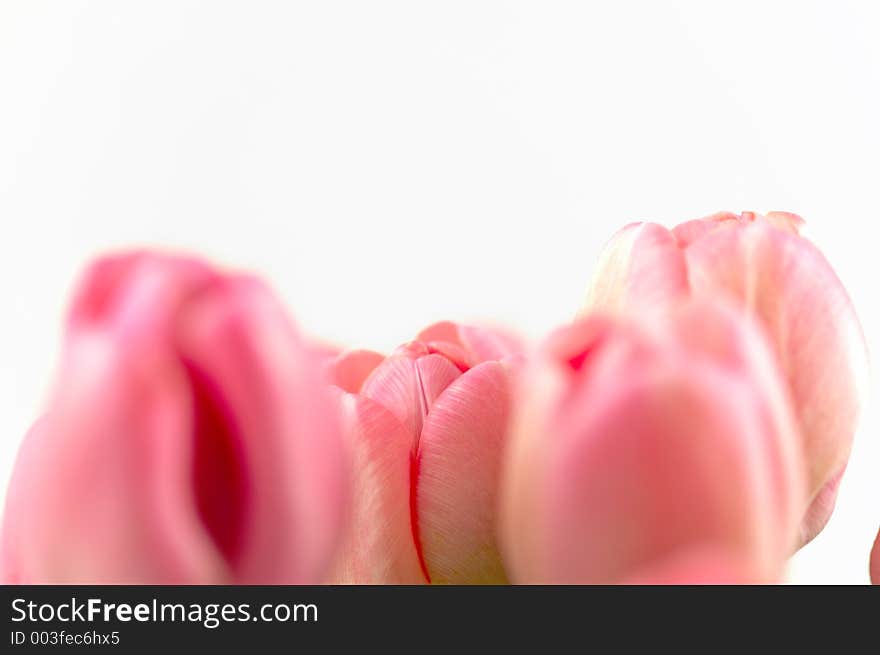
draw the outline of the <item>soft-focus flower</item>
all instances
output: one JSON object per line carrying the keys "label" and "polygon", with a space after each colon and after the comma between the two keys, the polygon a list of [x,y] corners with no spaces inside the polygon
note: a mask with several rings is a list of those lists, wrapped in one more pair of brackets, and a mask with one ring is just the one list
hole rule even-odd
{"label": "soft-focus flower", "polygon": [[340,403],[354,455],[354,491],[352,523],[331,581],[345,583],[501,583],[506,579],[496,544],[496,500],[501,451],[509,413],[510,376],[519,348],[515,340],[499,333],[445,322],[431,326],[387,358],[369,351],[357,350],[341,354],[331,371],[340,391]]}
{"label": "soft-focus flower", "polygon": [[756,573],[751,565],[742,558],[737,558],[722,548],[698,547],[691,549],[686,548],[665,559],[661,559],[640,570],[635,574],[623,580],[623,584],[634,585],[727,585],[758,584],[763,581]]}
{"label": "soft-focus flower", "polygon": [[347,465],[334,407],[316,363],[270,291],[255,278],[218,272],[193,259],[142,252],[102,258],[89,269],[74,299],[66,327],[61,366],[48,409],[23,442],[9,488],[3,530],[4,581],[19,583],[313,583],[321,580],[332,557],[345,512]]}
{"label": "soft-focus flower", "polygon": [[709,582],[776,581],[793,544],[804,503],[800,445],[780,376],[759,329],[742,316],[715,304],[692,303],[679,308],[667,321],[653,321],[593,316],[555,332],[525,366],[517,386],[500,502],[502,547],[512,580],[521,583]]}
{"label": "soft-focus flower", "polygon": [[880,531],[878,531],[870,556],[870,579],[874,585],[880,585]]}
{"label": "soft-focus flower", "polygon": [[820,251],[799,233],[804,221],[794,214],[773,211],[764,216],[748,212],[741,215],[723,213],[684,223],[671,230],[652,223],[633,223],[617,233],[603,253],[588,296],[586,311],[638,311],[649,314],[664,313],[686,298],[726,298],[759,318],[785,377],[804,444],[810,502],[802,523],[800,545],[809,541],[823,528],[833,509],[839,483],[846,465],[862,402],[867,362],[860,325],[845,289]]}

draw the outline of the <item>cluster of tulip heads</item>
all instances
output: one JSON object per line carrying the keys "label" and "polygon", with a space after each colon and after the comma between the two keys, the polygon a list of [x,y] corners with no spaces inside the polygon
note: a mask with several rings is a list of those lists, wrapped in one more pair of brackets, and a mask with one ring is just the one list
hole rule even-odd
{"label": "cluster of tulip heads", "polygon": [[71,304],[57,378],[46,409],[23,442],[8,490],[2,533],[2,576],[6,583],[672,583],[759,583],[780,581],[788,556],[822,530],[832,511],[858,420],[867,374],[867,358],[858,321],[846,292],[819,249],[799,234],[803,221],[790,213],[722,213],[667,229],[651,222],[628,225],[611,240],[598,263],[581,316],[532,348],[509,333],[445,322],[432,325],[387,356],[367,350],[330,351],[300,337],[278,300],[258,278],[217,270],[195,259],[144,251],[101,258],[88,269]]}

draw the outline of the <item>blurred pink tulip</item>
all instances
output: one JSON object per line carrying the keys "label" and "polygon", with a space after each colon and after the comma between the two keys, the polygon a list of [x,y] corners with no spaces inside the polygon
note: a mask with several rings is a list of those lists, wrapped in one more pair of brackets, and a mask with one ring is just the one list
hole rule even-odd
{"label": "blurred pink tulip", "polygon": [[348,472],[334,407],[312,356],[267,288],[253,277],[217,272],[197,260],[140,252],[103,258],[90,267],[75,296],[66,329],[62,362],[47,414],[34,426],[22,445],[9,489],[3,527],[3,578],[11,583],[126,583],[187,584],[216,583],[313,583],[321,581],[332,558],[346,508]]}
{"label": "blurred pink tulip", "polygon": [[624,584],[635,585],[731,585],[758,584],[763,581],[756,576],[747,562],[739,561],[721,548],[716,551],[710,548],[685,550],[641,570],[633,576],[624,580]]}
{"label": "blurred pink tulip", "polygon": [[521,372],[500,496],[502,548],[511,578],[518,583],[719,582],[777,580],[794,541],[804,499],[800,445],[780,376],[760,331],[745,318],[721,306],[695,302],[679,308],[666,322],[592,316],[555,332]]}
{"label": "blurred pink tulip", "polygon": [[684,223],[671,230],[649,222],[628,225],[613,238],[602,256],[588,296],[586,311],[615,311],[666,312],[687,297],[728,299],[760,319],[787,383],[805,448],[810,503],[803,518],[799,546],[811,540],[825,525],[833,509],[841,476],[846,466],[862,402],[867,371],[867,361],[861,329],[847,293],[821,252],[799,233],[804,221],[794,214],[774,211],[764,216],[748,212],[741,215],[722,213]]}
{"label": "blurred pink tulip", "polygon": [[343,353],[331,369],[340,391],[340,400],[355,458],[354,507],[351,528],[331,580],[340,583],[500,583],[506,580],[496,543],[496,496],[502,444],[509,411],[509,380],[519,347],[516,340],[496,332],[439,322],[420,333],[415,341],[401,347],[387,358],[365,350]]}
{"label": "blurred pink tulip", "polygon": [[870,579],[874,585],[880,585],[880,531],[878,531],[870,556]]}

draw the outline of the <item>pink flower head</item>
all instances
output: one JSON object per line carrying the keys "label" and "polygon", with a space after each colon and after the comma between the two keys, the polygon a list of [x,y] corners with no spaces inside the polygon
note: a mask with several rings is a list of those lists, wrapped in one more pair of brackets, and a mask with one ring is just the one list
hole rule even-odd
{"label": "pink flower head", "polygon": [[799,233],[803,224],[801,217],[785,212],[731,214],[724,212],[684,223],[670,230],[654,223],[637,223],[627,226],[612,239],[601,258],[588,295],[587,311],[637,311],[653,315],[665,313],[689,297],[726,300],[759,319],[786,381],[804,445],[810,502],[803,519],[800,543],[806,543],[821,530],[833,510],[837,488],[847,462],[864,394],[867,362],[861,328],[845,289],[820,251]]}
{"label": "pink flower head", "polygon": [[235,583],[313,583],[321,580],[331,558],[345,512],[347,468],[335,411],[316,363],[270,291],[258,279],[220,272],[197,260],[144,251],[101,258],[89,268],[74,298],[66,327],[62,363],[47,411],[23,442],[9,489],[2,536],[4,579],[15,583],[141,583],[164,584]]}
{"label": "pink flower head", "polygon": [[332,368],[336,384],[345,391],[340,400],[355,458],[354,508],[352,524],[332,581],[348,583],[498,583],[506,580],[496,543],[496,495],[501,452],[509,410],[509,380],[519,347],[515,339],[501,333],[444,322],[433,325],[388,357],[365,351],[344,352]]}
{"label": "pink flower head", "polygon": [[502,483],[501,520],[502,545],[512,578],[519,583],[717,582],[777,580],[794,541],[803,501],[800,446],[779,373],[759,330],[743,317],[716,304],[694,303],[680,307],[666,322],[593,316],[555,332],[521,372]]}

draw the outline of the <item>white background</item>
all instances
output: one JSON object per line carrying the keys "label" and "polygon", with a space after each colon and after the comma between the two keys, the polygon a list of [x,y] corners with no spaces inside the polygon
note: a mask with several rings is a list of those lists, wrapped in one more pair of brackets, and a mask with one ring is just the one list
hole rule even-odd
{"label": "white background", "polygon": [[[880,345],[878,223],[880,216],[880,3],[824,2],[391,3],[0,2],[0,481],[5,485],[19,441],[43,402],[57,354],[62,314],[74,275],[95,252],[138,243],[196,250],[224,264],[256,270],[268,277],[307,331],[341,343],[389,349],[435,318],[507,322],[534,339],[572,316],[581,302],[597,251],[614,230],[632,219],[652,219],[670,224],[722,209],[785,209],[801,213],[853,296],[871,346]],[[867,582],[868,553],[880,519],[880,449],[870,410],[857,441],[835,515],[825,532],[792,560],[792,582]]]}

